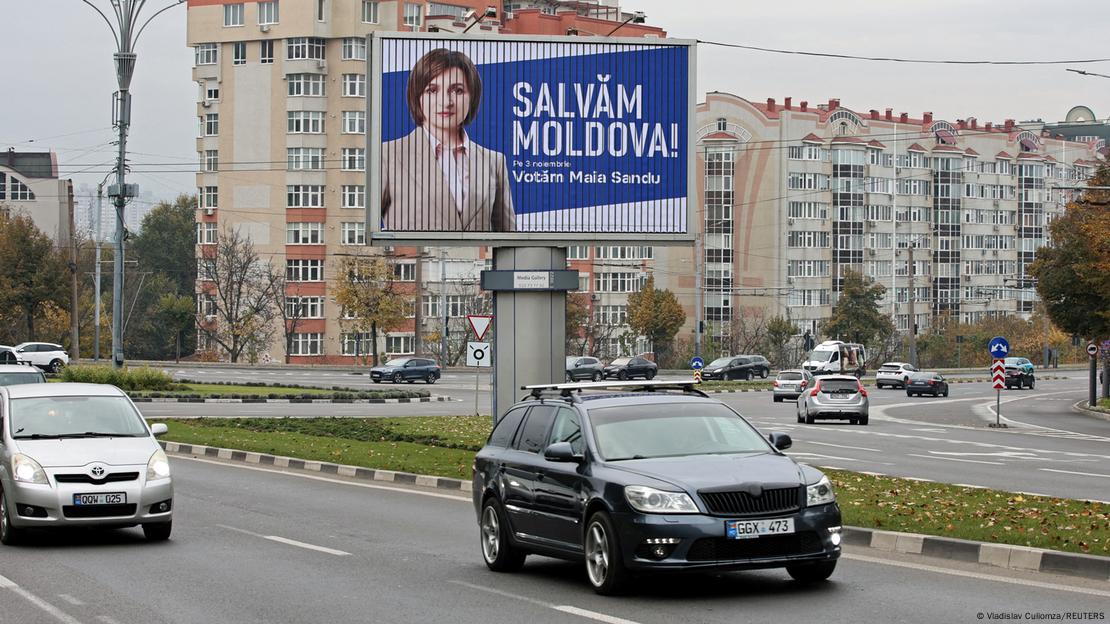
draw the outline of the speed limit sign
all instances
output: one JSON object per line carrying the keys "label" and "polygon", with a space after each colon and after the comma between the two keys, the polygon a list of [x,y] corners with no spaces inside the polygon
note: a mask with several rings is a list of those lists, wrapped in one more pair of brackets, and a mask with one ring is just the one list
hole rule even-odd
{"label": "speed limit sign", "polygon": [[467,342],[467,359],[466,364],[470,367],[491,367],[490,347],[490,343],[482,342]]}

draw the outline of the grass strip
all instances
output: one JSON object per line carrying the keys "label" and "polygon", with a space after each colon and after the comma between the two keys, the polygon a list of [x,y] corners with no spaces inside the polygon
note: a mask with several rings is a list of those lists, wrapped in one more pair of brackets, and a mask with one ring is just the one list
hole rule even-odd
{"label": "grass strip", "polygon": [[[825,470],[834,484],[846,525],[1099,555],[1110,556],[1110,506],[1104,504],[878,476],[835,470]],[[488,436],[492,421],[486,416],[370,418],[277,418],[158,420],[169,425],[167,440],[360,466],[469,480],[473,456]]]}

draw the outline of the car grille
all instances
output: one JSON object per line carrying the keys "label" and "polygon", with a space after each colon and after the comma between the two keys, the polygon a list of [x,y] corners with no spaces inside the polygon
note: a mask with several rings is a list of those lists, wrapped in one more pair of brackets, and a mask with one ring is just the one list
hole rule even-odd
{"label": "car grille", "polygon": [[754,496],[744,491],[722,492],[698,492],[712,515],[726,515],[739,516],[794,512],[800,508],[800,487],[772,489],[764,490],[760,496]]}
{"label": "car grille", "polygon": [[135,514],[136,508],[136,504],[108,504],[110,505],[64,506],[62,508],[64,516],[68,518],[98,518],[107,517],[130,516]]}
{"label": "car grille", "polygon": [[809,531],[786,535],[777,535],[746,539],[731,539],[723,537],[697,539],[691,546],[687,554],[687,561],[719,561],[784,557],[819,553],[823,551],[823,546],[817,533]]}
{"label": "car grille", "polygon": [[137,480],[139,476],[139,472],[121,472],[106,474],[102,479],[98,480],[87,474],[58,474],[54,476],[56,483],[77,483],[97,485],[112,482],[120,482]]}

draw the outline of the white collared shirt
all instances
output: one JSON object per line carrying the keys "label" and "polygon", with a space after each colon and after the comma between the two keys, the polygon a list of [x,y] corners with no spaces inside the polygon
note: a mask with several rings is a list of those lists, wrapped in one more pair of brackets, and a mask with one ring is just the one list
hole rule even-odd
{"label": "white collared shirt", "polygon": [[463,140],[461,144],[455,147],[450,157],[443,158],[443,145],[432,134],[422,127],[432,146],[437,160],[455,202],[455,206],[460,215],[462,214],[468,198],[469,180],[470,175],[467,157],[470,150],[470,143],[468,135],[463,131]]}

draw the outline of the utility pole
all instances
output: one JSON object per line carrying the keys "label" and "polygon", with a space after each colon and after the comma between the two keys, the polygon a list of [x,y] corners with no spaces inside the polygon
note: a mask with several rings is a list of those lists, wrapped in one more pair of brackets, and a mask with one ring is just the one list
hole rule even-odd
{"label": "utility pole", "polygon": [[118,90],[113,97],[113,123],[118,131],[118,155],[116,167],[116,184],[109,187],[109,195],[114,201],[116,216],[113,298],[112,362],[114,368],[121,368],[124,361],[122,337],[123,333],[123,318],[122,309],[124,254],[124,209],[128,198],[137,196],[137,185],[126,185],[126,141],[130,121],[131,103],[130,88],[137,56],[134,50],[139,37],[153,18],[186,0],[177,0],[157,11],[139,26],[139,17],[147,0],[110,0],[116,20],[114,24],[91,0],[82,0],[103,18],[112,33],[117,49],[113,56],[115,65]]}
{"label": "utility pole", "polygon": [[422,329],[423,315],[422,305],[424,289],[423,268],[425,257],[425,248],[421,247],[417,247],[417,258],[414,268],[415,294],[414,317],[414,355],[419,356],[423,354],[423,333]]}
{"label": "utility pole", "polygon": [[69,267],[71,275],[71,301],[70,310],[71,332],[71,354],[74,361],[80,359],[78,296],[78,286],[77,241],[75,223],[73,185],[72,180],[67,180],[66,186],[67,190],[68,216],[70,258]]}
{"label": "utility pole", "polygon": [[907,247],[908,257],[908,303],[909,325],[909,358],[910,362],[914,367],[918,366],[916,339],[917,327],[915,309],[915,276],[914,251],[916,244],[916,240],[911,239]]}
{"label": "utility pole", "polygon": [[97,185],[96,217],[93,238],[95,249],[95,269],[94,278],[95,300],[94,335],[94,361],[99,362],[100,358],[100,348],[101,300],[101,221],[103,190],[103,181]]}
{"label": "utility pole", "polygon": [[695,298],[694,347],[694,357],[700,357],[702,353],[702,333],[704,313],[703,300],[703,263],[704,259],[703,244],[705,224],[703,219],[701,226],[701,232],[695,231],[695,249],[694,253],[695,277],[694,294]]}
{"label": "utility pole", "polygon": [[448,358],[448,320],[449,322],[446,292],[447,275],[446,268],[446,248],[440,247],[440,316],[442,320],[441,335],[441,366],[446,369]]}

